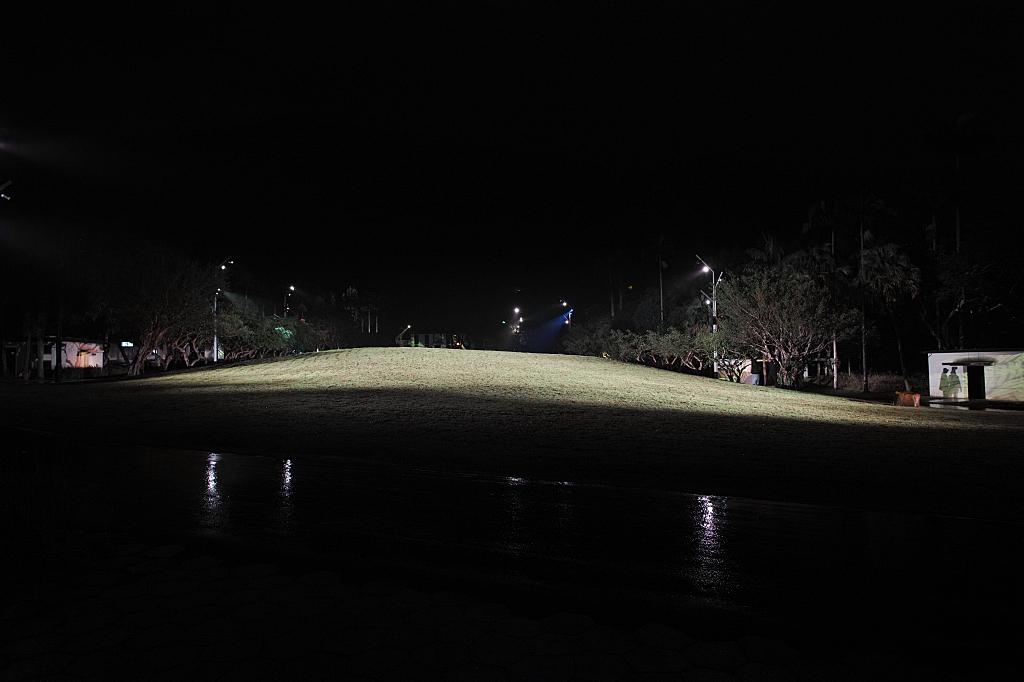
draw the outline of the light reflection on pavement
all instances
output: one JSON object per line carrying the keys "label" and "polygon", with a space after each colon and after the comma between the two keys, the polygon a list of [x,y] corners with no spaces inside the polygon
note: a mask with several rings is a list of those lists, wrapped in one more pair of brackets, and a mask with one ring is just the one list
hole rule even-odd
{"label": "light reflection on pavement", "polygon": [[993,628],[1022,605],[1021,590],[1004,556],[1006,546],[1019,546],[1024,538],[1024,525],[963,518],[904,515],[729,497],[393,468],[319,457],[279,458],[124,447],[90,452],[78,448],[51,454],[67,459],[69,475],[86,489],[114,491],[134,528],[226,540],[320,559],[326,564],[341,558],[492,584],[530,588],[629,606],[682,610],[716,609],[765,622],[806,626],[874,623],[876,627],[913,630],[920,637],[972,641],[1000,635]]}

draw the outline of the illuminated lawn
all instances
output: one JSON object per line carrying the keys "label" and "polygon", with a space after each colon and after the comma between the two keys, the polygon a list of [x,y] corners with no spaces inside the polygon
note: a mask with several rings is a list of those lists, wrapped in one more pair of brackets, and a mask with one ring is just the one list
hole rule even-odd
{"label": "illuminated lawn", "polygon": [[321,455],[348,457],[411,467],[656,487],[690,492],[970,515],[1011,514],[1017,517],[1015,498],[1022,472],[1024,414],[903,408],[772,388],[738,385],[594,358],[433,349],[392,348],[337,351],[125,381],[57,386],[4,385],[0,395],[12,423],[65,432],[71,420],[85,437],[162,446],[288,456]]}

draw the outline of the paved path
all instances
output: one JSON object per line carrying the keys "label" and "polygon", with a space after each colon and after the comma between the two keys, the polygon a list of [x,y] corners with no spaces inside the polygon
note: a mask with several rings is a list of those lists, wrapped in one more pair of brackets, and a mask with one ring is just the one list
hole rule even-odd
{"label": "paved path", "polygon": [[732,640],[694,639],[665,624],[651,623],[630,630],[594,620],[585,614],[559,612],[537,619],[516,616],[514,607],[448,591],[416,591],[394,580],[347,584],[337,572],[319,571],[290,575],[267,563],[237,565],[175,545],[114,544],[97,540],[68,559],[75,565],[4,586],[0,594],[0,680],[139,680],[278,679],[465,681],[509,680],[668,681],[896,680],[936,678],[894,655],[852,648],[832,657],[802,653],[769,633]]}

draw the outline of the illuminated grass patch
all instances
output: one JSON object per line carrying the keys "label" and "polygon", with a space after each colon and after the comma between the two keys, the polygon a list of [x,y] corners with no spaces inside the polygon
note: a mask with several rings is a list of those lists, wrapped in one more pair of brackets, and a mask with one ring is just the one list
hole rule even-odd
{"label": "illuminated grass patch", "polygon": [[0,391],[10,423],[60,431],[54,415],[101,414],[82,435],[95,439],[194,449],[293,457],[330,456],[405,467],[653,487],[691,492],[906,509],[930,508],[969,516],[994,506],[1017,515],[1015,482],[1024,475],[1018,454],[1024,434],[1024,414],[905,408],[774,388],[739,385],[596,358],[435,349],[392,348],[333,351],[125,381],[70,385],[4,385]]}
{"label": "illuminated grass patch", "polygon": [[[238,394],[297,391],[335,392],[384,390],[392,400],[394,391],[424,391],[481,400],[480,410],[491,401],[551,408],[576,405],[615,406],[635,409],[765,418],[772,417],[830,423],[924,426],[943,429],[1005,427],[1001,420],[978,420],[975,414],[948,411],[895,409],[891,406],[768,387],[746,386],[590,357],[433,349],[396,348],[392,349],[354,349],[310,354],[273,362],[242,365],[148,379],[146,383],[156,388],[191,393],[199,389]],[[1011,417],[1013,425],[1021,421]]]}

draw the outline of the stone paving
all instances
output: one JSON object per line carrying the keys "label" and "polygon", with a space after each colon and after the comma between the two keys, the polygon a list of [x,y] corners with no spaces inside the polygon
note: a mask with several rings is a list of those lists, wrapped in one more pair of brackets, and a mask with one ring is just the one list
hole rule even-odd
{"label": "stone paving", "polygon": [[895,656],[855,650],[837,659],[807,659],[782,640],[768,636],[746,636],[734,641],[695,640],[668,625],[652,622],[627,632],[584,614],[557,612],[540,619],[518,617],[505,605],[446,591],[427,593],[390,580],[347,585],[339,574],[325,570],[285,576],[276,565],[264,563],[230,566],[214,556],[191,556],[179,545],[150,546],[116,545],[65,573],[5,586],[0,591],[0,680],[163,680],[228,679],[516,681],[525,680],[749,682],[924,679]]}

